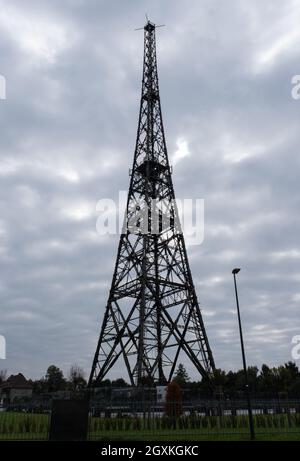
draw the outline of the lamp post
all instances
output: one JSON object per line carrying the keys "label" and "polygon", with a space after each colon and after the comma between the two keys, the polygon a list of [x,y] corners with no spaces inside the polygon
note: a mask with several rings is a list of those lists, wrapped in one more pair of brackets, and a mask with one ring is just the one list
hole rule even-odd
{"label": "lamp post", "polygon": [[232,270],[233,278],[234,276],[235,295],[236,299],[239,329],[241,346],[243,363],[245,383],[246,396],[247,400],[248,410],[249,424],[251,441],[255,439],[255,435],[253,419],[252,408],[251,403],[249,386],[248,379],[248,375],[246,361],[244,345],[243,337],[241,320],[238,295],[237,289],[236,276],[240,271],[240,268],[236,268]]}

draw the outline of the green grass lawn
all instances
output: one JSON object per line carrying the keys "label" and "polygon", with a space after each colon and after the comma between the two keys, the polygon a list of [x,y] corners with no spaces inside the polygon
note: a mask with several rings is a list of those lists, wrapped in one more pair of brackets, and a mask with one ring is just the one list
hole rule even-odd
{"label": "green grass lawn", "polygon": [[[246,416],[226,416],[220,418],[216,417],[183,417],[172,420],[165,418],[151,418],[147,419],[131,418],[91,418],[90,423],[89,439],[103,441],[207,441],[232,441],[249,440],[248,421]],[[31,414],[11,412],[1,412],[0,417],[0,440],[48,440],[49,422],[50,418],[48,414]],[[300,440],[300,415],[258,415],[254,417],[256,432],[256,440],[269,440],[274,441],[287,440]]]}
{"label": "green grass lawn", "polygon": [[0,440],[47,440],[48,436],[49,415],[45,414],[31,414],[11,412],[0,412]]}
{"label": "green grass lawn", "polygon": [[[128,434],[126,438],[121,432],[118,436],[112,433],[110,437],[108,435],[94,439],[90,439],[104,442],[125,441],[150,441],[167,442],[171,441],[175,442],[183,441],[181,442],[190,441],[198,442],[213,441],[217,442],[220,441],[249,441],[249,435],[241,434],[214,435],[210,434],[205,435],[201,434],[188,434],[190,435],[176,433],[176,435],[167,435],[159,434],[155,435],[145,434]],[[300,434],[295,434],[292,433],[288,434],[256,434],[256,441],[300,441]]]}
{"label": "green grass lawn", "polygon": [[[115,441],[120,440],[165,441],[176,441],[185,440],[190,441],[219,440],[249,440],[248,417],[244,416],[227,416],[219,417],[215,416],[199,417],[181,417],[174,420],[163,418],[138,419],[136,418],[92,418],[90,426],[90,440]],[[300,440],[300,415],[288,415],[255,415],[254,420],[257,440]]]}

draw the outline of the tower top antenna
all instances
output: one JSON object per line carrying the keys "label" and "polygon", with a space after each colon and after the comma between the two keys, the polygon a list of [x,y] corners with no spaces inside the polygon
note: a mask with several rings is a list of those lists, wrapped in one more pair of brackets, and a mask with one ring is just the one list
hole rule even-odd
{"label": "tower top antenna", "polygon": [[165,27],[165,24],[163,24],[157,25],[149,20],[147,13],[145,15],[146,20],[146,24],[142,27],[134,29],[135,31],[142,30],[146,30],[150,31],[148,30],[153,29],[151,30],[162,27]]}

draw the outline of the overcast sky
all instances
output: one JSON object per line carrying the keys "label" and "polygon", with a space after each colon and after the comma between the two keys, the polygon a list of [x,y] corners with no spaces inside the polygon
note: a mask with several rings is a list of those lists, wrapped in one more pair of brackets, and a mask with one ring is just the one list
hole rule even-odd
{"label": "overcast sky", "polygon": [[[7,100],[0,102],[1,141],[0,146],[0,332],[7,340],[7,360],[0,360],[0,368],[34,378],[41,377],[52,362],[67,372],[74,361],[89,372],[95,350],[116,256],[118,236],[101,237],[96,234],[96,204],[100,198],[117,198],[119,190],[127,190],[136,134],[142,70],[143,32],[133,30],[144,25],[146,12],[154,22],[167,25],[157,31],[159,73],[163,115],[176,195],[180,198],[203,198],[205,202],[205,239],[202,245],[188,248],[193,277],[217,367],[228,370],[241,368],[241,360],[231,271],[234,266],[243,267],[238,279],[248,363],[277,365],[291,359],[291,338],[300,332],[299,124],[300,102],[291,98],[291,77],[300,73],[300,2],[289,0],[201,0],[130,1],[72,0],[0,0],[0,72],[7,80]],[[123,368],[115,368],[113,375],[127,377]]]}

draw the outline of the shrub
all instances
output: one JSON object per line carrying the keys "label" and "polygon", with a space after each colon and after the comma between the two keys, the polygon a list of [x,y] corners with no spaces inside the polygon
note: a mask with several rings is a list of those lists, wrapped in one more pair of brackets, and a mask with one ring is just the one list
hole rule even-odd
{"label": "shrub", "polygon": [[165,412],[166,416],[173,418],[179,417],[182,413],[182,396],[181,389],[178,383],[174,382],[169,383],[167,387],[166,399],[165,408]]}

